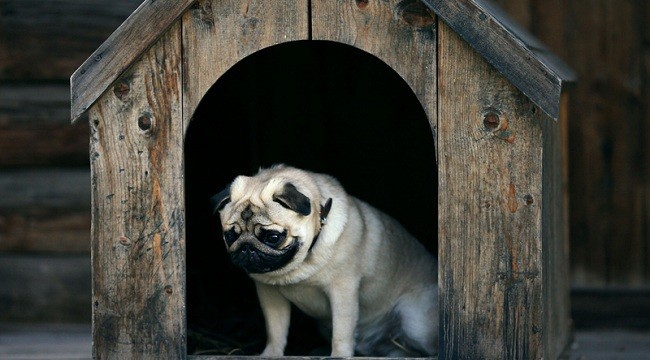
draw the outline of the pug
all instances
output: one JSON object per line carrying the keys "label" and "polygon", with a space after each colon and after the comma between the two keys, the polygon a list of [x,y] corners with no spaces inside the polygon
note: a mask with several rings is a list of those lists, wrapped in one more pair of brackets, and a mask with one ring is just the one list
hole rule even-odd
{"label": "pug", "polygon": [[282,165],[259,170],[253,177],[239,176],[225,189],[210,199],[215,213],[219,212],[225,245],[233,263],[246,271],[255,283],[258,297],[265,320],[267,337],[266,346],[261,355],[267,357],[282,356],[287,342],[291,304],[317,320],[325,333],[331,337],[331,355],[335,357],[366,356],[431,356],[437,354],[438,330],[437,260],[394,219],[368,204],[348,194],[337,180],[331,176]]}

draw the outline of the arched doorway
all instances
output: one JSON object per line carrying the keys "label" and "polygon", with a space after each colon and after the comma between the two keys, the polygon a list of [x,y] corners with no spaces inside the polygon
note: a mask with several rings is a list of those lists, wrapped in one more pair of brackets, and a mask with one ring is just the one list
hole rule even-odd
{"label": "arched doorway", "polygon": [[[188,354],[212,347],[214,354],[226,354],[236,349],[242,349],[236,354],[251,355],[263,348],[265,339],[263,322],[251,280],[240,270],[231,265],[223,244],[218,219],[210,217],[207,200],[240,174],[252,175],[261,167],[282,163],[332,175],[339,179],[348,192],[395,217],[435,255],[437,248],[437,175],[433,135],[422,106],[405,81],[380,59],[350,46],[326,41],[301,41],[287,43],[262,50],[242,60],[221,77],[205,95],[192,118],[185,141],[185,184],[186,196]],[[296,314],[292,320],[287,355],[306,355],[315,348],[328,345],[319,338],[311,321]]]}

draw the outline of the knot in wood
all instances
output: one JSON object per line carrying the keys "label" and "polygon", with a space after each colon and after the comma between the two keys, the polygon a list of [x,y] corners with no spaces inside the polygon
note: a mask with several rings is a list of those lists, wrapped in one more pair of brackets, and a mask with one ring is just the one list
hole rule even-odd
{"label": "knot in wood", "polygon": [[397,14],[402,20],[411,26],[417,28],[424,28],[432,25],[435,21],[430,9],[419,0],[404,0],[397,4]]}
{"label": "knot in wood", "polygon": [[526,204],[527,205],[529,206],[533,204],[534,203],[534,199],[532,195],[528,194],[524,196],[524,200]]}
{"label": "knot in wood", "polygon": [[356,4],[359,9],[365,9],[369,4],[369,0],[355,0]]}
{"label": "knot in wood", "polygon": [[114,94],[118,99],[123,101],[129,94],[130,92],[130,86],[125,82],[119,82],[114,86],[113,90]]}
{"label": "knot in wood", "polygon": [[141,130],[146,131],[150,130],[152,128],[153,124],[153,119],[151,115],[146,113],[145,113],[138,118],[138,126]]}
{"label": "knot in wood", "polygon": [[129,246],[131,245],[131,241],[128,237],[124,236],[120,236],[119,239],[119,243],[124,246]]}

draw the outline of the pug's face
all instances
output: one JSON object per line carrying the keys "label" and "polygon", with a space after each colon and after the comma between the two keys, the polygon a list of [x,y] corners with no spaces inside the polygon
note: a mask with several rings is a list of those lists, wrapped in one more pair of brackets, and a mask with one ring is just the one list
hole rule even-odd
{"label": "pug's face", "polygon": [[259,274],[271,272],[284,268],[295,262],[299,262],[299,252],[304,259],[305,248],[309,247],[320,227],[318,217],[310,199],[289,180],[283,179],[264,179],[240,176],[228,188],[211,198],[212,205],[215,212],[219,211],[223,232],[224,242],[233,263],[251,274]]}

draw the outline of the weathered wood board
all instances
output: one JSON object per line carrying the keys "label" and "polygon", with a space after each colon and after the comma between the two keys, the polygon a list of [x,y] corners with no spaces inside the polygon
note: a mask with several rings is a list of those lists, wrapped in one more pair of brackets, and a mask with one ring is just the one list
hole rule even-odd
{"label": "weathered wood board", "polygon": [[559,101],[563,85],[568,81],[573,81],[575,77],[573,71],[569,68],[542,44],[509,18],[501,9],[488,0],[462,0],[456,1],[434,0],[422,0],[426,5],[434,11],[469,44],[514,85],[550,116],[555,119],[559,118],[560,106]]}
{"label": "weathered wood board", "polygon": [[244,2],[236,0],[219,1],[213,0],[200,0],[183,15],[184,86],[184,122],[186,129],[197,106],[205,94],[223,74],[239,61],[251,54],[264,48],[284,42],[309,39],[307,0],[257,1]]}
{"label": "weathered wood board", "polygon": [[[79,119],[116,79],[159,37],[194,0],[180,0],[176,1],[144,1],[110,37],[95,50],[92,54],[72,75],[70,79],[71,89],[71,117],[73,122]],[[104,71],[108,67],[112,71]]]}
{"label": "weathered wood board", "polygon": [[185,250],[183,176],[183,144],[181,90],[181,25],[178,21],[129,71],[120,78],[115,86],[103,95],[90,111],[91,141],[92,224],[94,356],[98,358],[137,359],[180,359],[186,356],[185,331]]}
{"label": "weathered wood board", "polygon": [[402,77],[419,99],[429,119],[434,139],[437,125],[436,46],[437,31],[435,14],[418,1],[392,1],[315,1],[311,3],[312,29],[312,40],[334,41],[350,45],[374,55],[389,66]]}
{"label": "weathered wood board", "polygon": [[439,188],[439,244],[442,345],[440,357],[445,359],[468,358],[541,358],[550,355],[543,352],[547,334],[544,318],[542,236],[544,199],[542,186],[543,142],[542,121],[548,121],[537,107],[473,50],[449,27],[439,22],[439,107],[438,130]]}
{"label": "weathered wood board", "polygon": [[543,135],[542,163],[543,167],[542,190],[542,247],[543,271],[542,280],[543,314],[544,324],[542,332],[544,336],[544,350],[545,358],[555,358],[564,351],[571,335],[570,290],[569,264],[568,191],[567,129],[568,121],[568,96],[565,92],[562,98],[562,105],[558,122],[554,122],[548,117],[544,116],[541,120]]}

